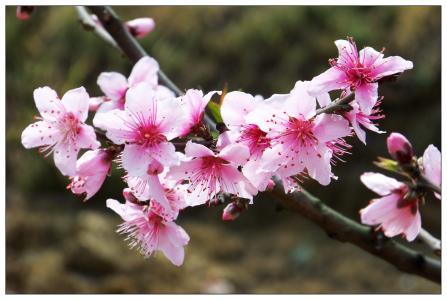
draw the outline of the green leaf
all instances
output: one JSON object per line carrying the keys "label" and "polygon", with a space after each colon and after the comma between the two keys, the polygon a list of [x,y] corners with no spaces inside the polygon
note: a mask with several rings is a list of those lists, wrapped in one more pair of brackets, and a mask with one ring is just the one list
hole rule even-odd
{"label": "green leaf", "polygon": [[209,110],[210,111],[212,116],[216,123],[222,123],[223,121],[220,112],[220,105],[212,101],[210,101],[207,106]]}

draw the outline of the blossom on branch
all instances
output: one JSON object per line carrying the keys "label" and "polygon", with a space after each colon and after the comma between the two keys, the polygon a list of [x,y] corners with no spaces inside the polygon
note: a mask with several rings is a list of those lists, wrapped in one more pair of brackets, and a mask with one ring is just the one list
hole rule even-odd
{"label": "blossom on branch", "polygon": [[[423,173],[431,183],[440,188],[441,186],[441,177],[442,173],[441,166],[441,154],[439,150],[433,145],[429,145],[425,151],[422,157],[422,171]],[[441,195],[434,193],[435,196],[439,199],[441,199]]]}
{"label": "blossom on branch", "polygon": [[68,176],[75,176],[77,155],[81,149],[94,149],[98,148],[100,144],[96,139],[96,135],[93,127],[85,124],[88,114],[89,96],[83,87],[69,90],[60,100],[55,91],[48,87],[44,87],[34,90],[34,98],[36,106],[39,111],[41,116],[36,118],[38,121],[28,126],[22,133],[21,141],[26,149],[39,147],[41,152],[47,152],[47,156],[54,152],[54,160],[55,164],[62,174]]}
{"label": "blossom on branch", "polygon": [[379,225],[379,228],[383,229],[384,233],[387,237],[392,237],[401,234],[409,241],[413,241],[417,236],[421,229],[421,217],[419,211],[419,198],[413,194],[407,185],[394,179],[378,173],[364,173],[361,177],[361,181],[370,189],[382,197],[371,201],[367,207],[360,210],[361,218],[361,222],[368,225],[375,226]]}
{"label": "blossom on branch", "polygon": [[413,68],[413,63],[398,56],[384,57],[383,51],[379,52],[370,47],[366,47],[358,52],[354,39],[350,38],[347,40],[336,40],[335,43],[339,52],[339,58],[329,60],[331,68],[312,79],[311,83],[310,94],[315,95],[334,90],[344,90],[348,93],[355,92],[355,100],[359,105],[360,110],[368,116],[378,99],[378,81],[386,77],[402,73],[404,71]]}

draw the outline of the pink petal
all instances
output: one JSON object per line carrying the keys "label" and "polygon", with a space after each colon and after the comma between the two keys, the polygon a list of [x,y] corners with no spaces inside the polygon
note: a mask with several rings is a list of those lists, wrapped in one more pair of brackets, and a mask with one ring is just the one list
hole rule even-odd
{"label": "pink petal", "polygon": [[228,127],[235,126],[239,126],[246,123],[244,119],[246,115],[254,109],[259,102],[255,100],[253,96],[247,93],[237,91],[233,91],[225,95],[221,108],[221,115],[224,122]]}
{"label": "pink petal", "polygon": [[313,132],[320,142],[325,142],[334,140],[343,137],[347,136],[352,132],[349,126],[349,122],[346,119],[339,115],[331,114],[319,114],[315,119],[315,125],[313,129]]}
{"label": "pink petal", "polygon": [[368,115],[370,114],[372,109],[376,103],[378,98],[378,83],[366,83],[357,87],[355,91],[355,100],[359,105],[360,109],[364,114]]}
{"label": "pink petal", "polygon": [[127,92],[126,95],[125,109],[127,113],[131,113],[133,118],[137,118],[138,120],[142,118],[149,118],[156,119],[157,115],[157,102],[155,98],[155,93],[151,85],[144,82],[131,87]]}
{"label": "pink petal", "polygon": [[146,147],[141,145],[133,144],[125,145],[122,155],[122,164],[123,168],[127,171],[130,176],[143,176],[147,173],[148,165],[151,159],[150,154],[146,151]]}
{"label": "pink petal", "polygon": [[106,130],[106,135],[110,140],[116,144],[123,144],[128,141],[132,141],[135,135],[132,129],[135,125],[132,120],[127,120],[128,116],[125,111],[116,109],[105,113],[97,113],[93,121],[94,126]]}
{"label": "pink petal", "polygon": [[[184,250],[183,245],[178,246],[177,244],[181,244],[182,241],[179,241],[175,238],[179,235],[174,233],[176,236],[172,236],[174,231],[184,230],[173,222],[168,222],[170,223],[165,223],[165,229],[160,239],[159,244],[159,248],[164,254],[174,265],[179,266],[183,264],[184,258]],[[174,244],[173,239],[175,242]]]}
{"label": "pink petal", "polygon": [[303,155],[303,159],[308,173],[310,177],[318,181],[322,185],[328,185],[331,181],[332,176],[333,178],[333,174],[331,171],[331,162],[330,164],[331,155],[330,151],[326,150],[327,151],[320,151],[319,157],[316,152],[312,153],[308,153],[307,155]]}
{"label": "pink petal", "polygon": [[359,59],[356,47],[350,41],[344,40],[336,40],[334,43],[338,49],[339,55],[338,59],[338,63],[346,67],[355,67]]}
{"label": "pink petal", "polygon": [[243,174],[257,190],[262,191],[264,191],[267,187],[269,183],[270,178],[272,177],[272,173],[268,172],[259,172],[260,166],[260,160],[250,160],[243,166],[242,171]]}
{"label": "pink petal", "polygon": [[178,100],[174,98],[167,98],[162,100],[157,101],[157,111],[156,119],[159,121],[158,126],[159,129],[168,140],[170,140],[180,136],[184,132],[185,128],[189,127],[187,117],[179,106]]}
{"label": "pink petal", "polygon": [[81,149],[71,143],[67,142],[63,142],[58,144],[54,148],[54,161],[56,166],[64,176],[74,176],[76,173],[76,165],[77,155]]}
{"label": "pink petal", "polygon": [[406,70],[413,68],[413,63],[398,56],[391,56],[381,60],[377,60],[374,65],[374,68],[371,74],[376,80],[386,76],[389,76],[395,74],[400,73]]}
{"label": "pink petal", "polygon": [[127,202],[124,204],[121,203],[116,200],[112,199],[108,199],[106,202],[106,206],[111,209],[116,213],[125,221],[130,221],[134,220],[138,218],[144,217],[141,206],[132,205],[131,203]]}
{"label": "pink petal", "polygon": [[252,201],[253,195],[257,195],[257,190],[235,167],[228,165],[221,165],[221,190],[224,192],[235,195],[239,197],[248,199]]}
{"label": "pink petal", "polygon": [[159,163],[165,166],[170,166],[177,165],[179,162],[179,158],[176,153],[175,151],[175,147],[172,143],[166,142],[162,143],[160,143],[149,148],[147,148],[147,151],[153,159],[157,160]]}
{"label": "pink petal", "polygon": [[361,217],[361,222],[364,224],[373,226],[378,225],[393,217],[397,212],[397,201],[399,200],[399,196],[396,194],[391,194],[381,198],[375,199],[366,207],[360,211]]}
{"label": "pink petal", "polygon": [[191,157],[198,157],[215,156],[213,151],[206,147],[200,144],[195,143],[191,141],[188,141],[185,148],[185,152],[186,156]]}
{"label": "pink petal", "polygon": [[65,108],[66,112],[71,112],[77,117],[79,121],[83,122],[87,119],[88,115],[89,103],[89,96],[84,87],[74,89],[70,90],[65,93],[61,101]]}
{"label": "pink petal", "polygon": [[388,195],[393,191],[402,187],[403,184],[395,179],[384,175],[379,173],[367,172],[362,174],[360,178],[363,183],[370,189],[376,193],[382,196]]}
{"label": "pink petal", "polygon": [[22,132],[21,141],[24,147],[28,149],[48,145],[53,145],[57,143],[62,138],[62,134],[57,127],[50,123],[46,121],[38,121],[26,127],[24,131]]}
{"label": "pink petal", "polygon": [[240,144],[230,144],[221,150],[217,157],[219,157],[233,163],[237,165],[242,165],[247,162],[248,159],[250,154],[249,151],[248,147],[245,146]]}
{"label": "pink petal", "polygon": [[154,88],[158,83],[158,76],[159,66],[156,60],[150,57],[146,56],[138,61],[133,68],[131,73],[128,79],[129,85],[131,87],[135,86],[139,83],[145,82]]}
{"label": "pink petal", "polygon": [[95,149],[99,147],[100,143],[97,141],[95,132],[93,127],[85,124],[83,124],[79,129],[79,134],[78,132],[76,143],[77,147],[82,148]]}
{"label": "pink petal", "polygon": [[372,66],[376,63],[381,61],[383,57],[383,53],[379,52],[374,49],[370,47],[365,47],[365,48],[359,51],[359,59],[363,66],[368,67]]}
{"label": "pink petal", "polygon": [[348,86],[347,82],[348,78],[346,77],[346,73],[334,67],[332,67],[320,75],[313,78],[310,84],[309,90],[309,94],[315,96],[321,95],[322,93],[331,91],[336,90],[343,89]]}
{"label": "pink petal", "polygon": [[331,99],[329,93],[325,92],[321,94],[316,96],[316,98],[320,107],[324,107],[331,103]]}
{"label": "pink petal", "polygon": [[113,101],[118,101],[125,96],[125,94],[128,88],[128,83],[126,78],[122,74],[115,72],[104,72],[99,75],[97,80],[97,84],[106,96]]}
{"label": "pink petal", "polygon": [[405,232],[405,236],[407,240],[411,242],[412,241],[418,236],[421,230],[421,217],[419,211],[418,212],[417,210],[416,215],[413,216],[412,221],[410,226],[408,226]]}
{"label": "pink petal", "polygon": [[435,185],[439,187],[441,186],[441,154],[439,150],[435,146],[431,144],[427,148],[424,152],[422,159],[423,165],[423,171],[426,177]]}
{"label": "pink petal", "polygon": [[310,84],[310,82],[297,81],[295,85],[290,94],[290,97],[286,100],[284,109],[288,109],[287,110],[288,115],[295,117],[302,116],[306,119],[312,118],[315,114],[316,106],[316,101],[315,97],[309,95],[308,91]]}
{"label": "pink petal", "polygon": [[41,116],[45,119],[54,120],[60,117],[65,114],[65,109],[55,91],[48,87],[41,87],[43,88],[38,88],[34,90],[33,94],[36,106],[39,111]]}

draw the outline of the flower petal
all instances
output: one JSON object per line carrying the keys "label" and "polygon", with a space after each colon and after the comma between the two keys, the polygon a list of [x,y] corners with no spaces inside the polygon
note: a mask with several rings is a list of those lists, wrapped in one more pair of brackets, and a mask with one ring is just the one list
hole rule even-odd
{"label": "flower petal", "polygon": [[56,166],[64,176],[75,176],[76,172],[76,166],[77,156],[79,152],[80,148],[72,143],[68,142],[63,142],[55,145],[54,150],[54,161]]}
{"label": "flower petal", "polygon": [[64,106],[66,111],[74,114],[81,122],[85,122],[88,116],[89,102],[90,98],[84,87],[74,89],[70,90],[65,93],[61,101]]}
{"label": "flower petal", "polygon": [[290,94],[290,97],[286,100],[285,105],[288,115],[296,117],[300,116],[304,116],[305,119],[309,119],[315,115],[316,105],[316,100],[314,96],[309,95],[308,91],[310,84],[310,82],[297,81],[295,85]]}
{"label": "flower petal", "polygon": [[218,157],[219,157],[233,163],[237,165],[242,165],[247,162],[248,159],[250,154],[249,151],[248,147],[245,146],[241,144],[229,144],[229,145],[223,148],[218,155]]}
{"label": "flower petal", "polygon": [[98,76],[97,83],[102,91],[107,97],[113,101],[118,101],[124,97],[128,88],[128,83],[126,78],[122,74],[115,72],[103,72]]}
{"label": "flower petal", "polygon": [[403,184],[395,179],[384,175],[379,173],[367,172],[362,174],[360,178],[363,183],[370,189],[376,193],[382,196],[388,195],[394,190],[401,188]]}
{"label": "flower petal", "polygon": [[334,67],[330,68],[321,74],[317,76],[312,79],[309,88],[309,94],[313,96],[317,96],[322,94],[322,93],[346,88],[348,86],[347,82],[348,78],[344,72]]}
{"label": "flower petal", "polygon": [[49,87],[45,86],[46,87],[41,87],[34,90],[33,94],[36,106],[39,111],[41,116],[45,119],[53,120],[57,119],[65,113],[65,109],[55,91]]}
{"label": "flower petal", "polygon": [[206,147],[200,144],[195,143],[191,141],[188,141],[185,148],[185,152],[186,156],[191,157],[198,157],[215,156],[213,151]]}
{"label": "flower petal", "polygon": [[259,102],[250,94],[237,91],[233,91],[225,95],[221,108],[221,115],[224,122],[228,127],[235,126],[239,126],[245,123],[244,119],[246,115],[254,109]]}
{"label": "flower petal", "polygon": [[424,152],[422,159],[423,165],[423,171],[426,177],[435,185],[439,187],[441,186],[441,154],[439,150],[435,146],[431,144],[427,148]]}
{"label": "flower petal", "polygon": [[346,119],[339,115],[331,114],[319,114],[315,119],[315,125],[313,129],[313,132],[320,142],[332,141],[342,137],[344,137],[350,134],[351,130],[349,126],[349,122]]}
{"label": "flower petal", "polygon": [[23,146],[27,149],[48,145],[53,145],[57,143],[62,137],[62,133],[58,129],[57,127],[46,121],[38,121],[26,127],[22,134],[21,139]]}
{"label": "flower petal", "polygon": [[147,83],[151,86],[155,87],[158,83],[158,76],[159,66],[157,61],[149,56],[145,56],[138,61],[133,68],[130,75],[128,79],[129,85],[131,87],[135,86],[140,83],[143,82]]}
{"label": "flower petal", "polygon": [[146,150],[145,146],[134,144],[125,145],[122,155],[122,165],[124,169],[128,172],[129,176],[143,176],[147,174],[148,166],[151,160],[150,156]]}
{"label": "flower petal", "polygon": [[391,56],[380,60],[378,60],[374,63],[373,70],[371,75],[377,80],[383,77],[392,75],[397,74],[409,69],[413,69],[413,63],[398,56]]}
{"label": "flower petal", "polygon": [[370,114],[372,109],[376,103],[378,98],[378,83],[366,83],[357,87],[355,91],[355,100],[359,105],[360,109],[364,114],[368,115]]}
{"label": "flower petal", "polygon": [[95,132],[93,127],[85,124],[81,125],[80,130],[77,136],[76,145],[80,148],[97,149],[100,145],[101,144],[97,141]]}

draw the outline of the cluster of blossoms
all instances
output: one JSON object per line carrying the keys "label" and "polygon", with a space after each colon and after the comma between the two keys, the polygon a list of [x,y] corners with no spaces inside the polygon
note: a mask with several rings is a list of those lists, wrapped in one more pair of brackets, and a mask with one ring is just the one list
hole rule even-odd
{"label": "cluster of blossoms", "polygon": [[[377,199],[372,200],[368,206],[360,211],[362,223],[383,229],[385,235],[391,237],[402,234],[408,241],[413,241],[418,235],[421,230],[421,217],[419,211],[419,206],[424,203],[424,198],[428,187],[435,190],[441,190],[441,153],[435,146],[429,145],[422,156],[418,159],[413,153],[413,149],[411,144],[404,136],[398,133],[392,133],[387,140],[388,151],[394,160],[381,158],[377,165],[385,169],[405,176],[410,181],[406,182],[401,182],[394,179],[378,173],[366,172],[361,177],[361,181],[370,189],[382,197]],[[436,198],[441,199],[441,195],[435,192],[434,194]]]}
{"label": "cluster of blossoms", "polygon": [[[177,96],[158,82],[159,65],[153,58],[144,57],[134,67],[128,78],[116,72],[100,73],[97,83],[105,96],[89,97],[84,88],[70,90],[60,100],[55,91],[47,87],[35,89],[34,97],[40,116],[37,122],[28,126],[22,133],[22,143],[27,148],[38,147],[48,155],[53,153],[55,163],[62,174],[70,178],[69,190],[87,200],[100,189],[115,160],[124,170],[126,187],[123,192],[125,203],[109,199],[106,204],[124,220],[117,231],[128,235],[131,247],[137,247],[143,255],[149,256],[158,249],[175,265],[181,265],[184,258],[184,247],[189,241],[188,234],[175,223],[180,211],[190,206],[218,204],[229,201],[223,212],[223,220],[232,220],[252,203],[255,194],[273,188],[275,178],[282,181],[286,194],[299,189],[299,184],[306,178],[312,178],[322,185],[327,185],[336,178],[331,166],[351,149],[345,138],[355,135],[366,144],[365,129],[381,133],[374,121],[383,117],[379,106],[381,101],[377,91],[379,82],[389,76],[395,76],[412,67],[412,63],[397,56],[384,58],[384,54],[368,47],[358,52],[353,39],[335,41],[339,51],[338,58],[330,60],[330,69],[309,81],[298,81],[289,93],[273,95],[267,99],[238,91],[229,92],[213,91],[206,94],[200,90],[190,89],[183,95]],[[206,108],[211,109],[210,103],[219,108],[219,133],[210,131],[203,119]],[[95,113],[92,126],[85,124],[89,110]],[[329,91],[340,91],[340,98],[332,102]],[[80,149],[89,149],[78,159]]]}

